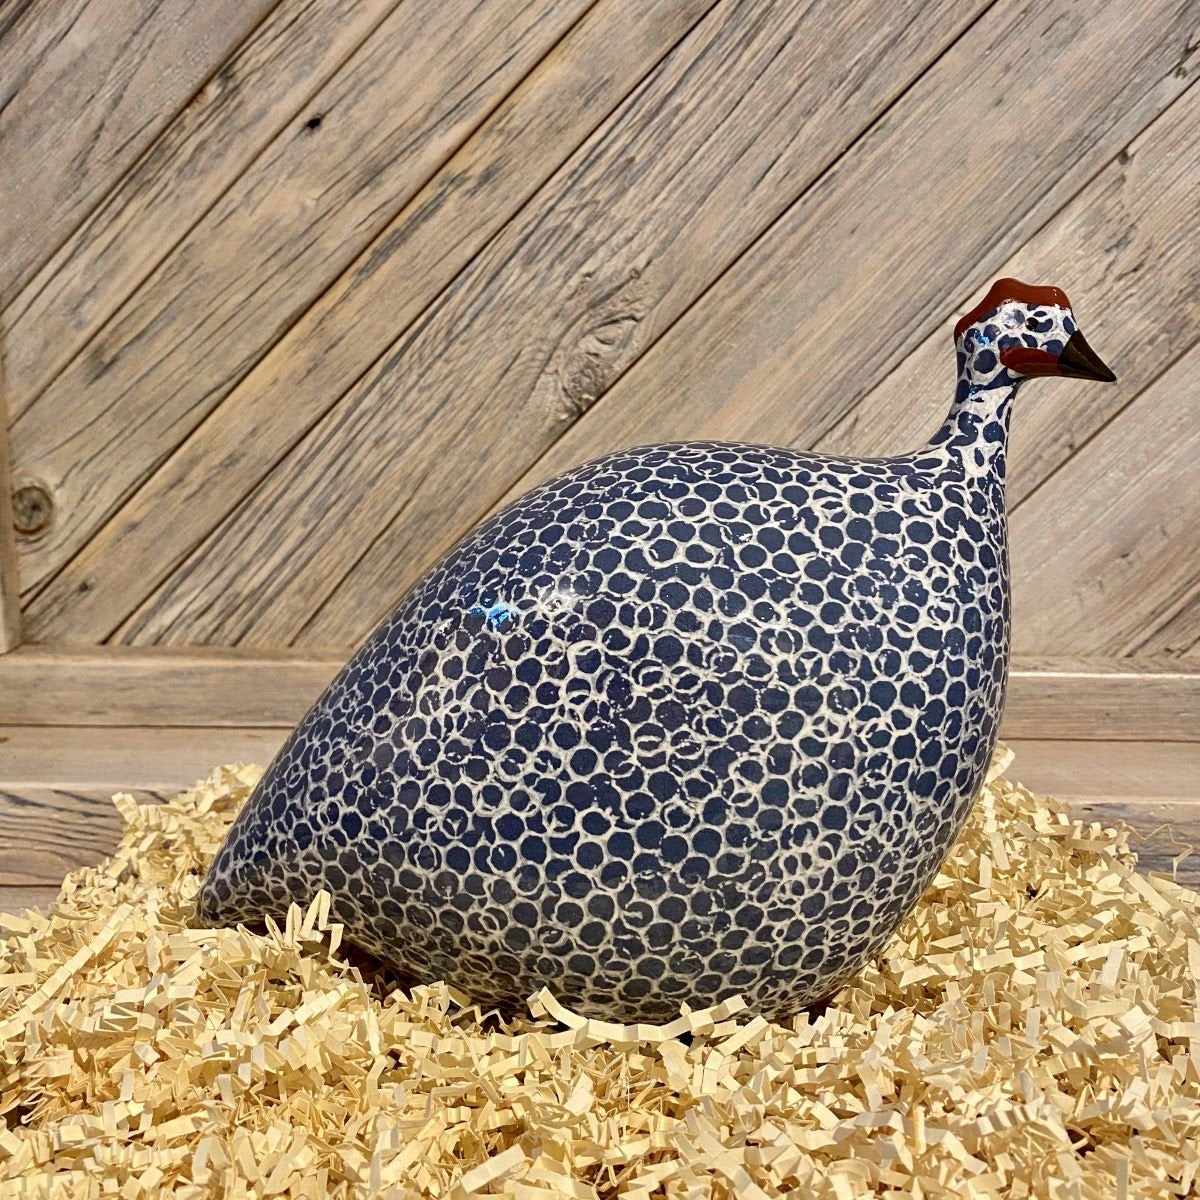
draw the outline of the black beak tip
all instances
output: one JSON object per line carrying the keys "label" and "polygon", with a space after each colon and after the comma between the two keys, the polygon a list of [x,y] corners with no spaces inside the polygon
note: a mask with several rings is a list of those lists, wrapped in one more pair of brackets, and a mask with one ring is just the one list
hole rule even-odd
{"label": "black beak tip", "polygon": [[1109,383],[1116,381],[1116,375],[1099,357],[1091,348],[1081,333],[1077,330],[1070,336],[1059,357],[1060,370],[1064,375]]}

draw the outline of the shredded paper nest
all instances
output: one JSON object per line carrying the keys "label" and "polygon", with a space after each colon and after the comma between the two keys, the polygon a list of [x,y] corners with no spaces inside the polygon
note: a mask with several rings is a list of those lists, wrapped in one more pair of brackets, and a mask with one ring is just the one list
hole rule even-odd
{"label": "shredded paper nest", "polygon": [[84,1197],[512,1197],[516,1200],[807,1197],[1154,1197],[1192,1194],[1200,1158],[1200,896],[1165,879],[1137,875],[1128,832],[1072,821],[1061,806],[999,776],[1002,756],[952,857],[881,959],[822,1012],[774,1025],[735,1001],[682,1015],[665,1027],[613,1025],[576,1016],[544,992],[530,1001],[531,1016],[507,1025],[442,984],[402,992],[348,962],[325,895],[265,934],[189,927],[201,873],[260,771],[228,766],[164,806],[115,797],[126,831],[112,859],[69,876],[50,915],[0,916],[0,1195]]}

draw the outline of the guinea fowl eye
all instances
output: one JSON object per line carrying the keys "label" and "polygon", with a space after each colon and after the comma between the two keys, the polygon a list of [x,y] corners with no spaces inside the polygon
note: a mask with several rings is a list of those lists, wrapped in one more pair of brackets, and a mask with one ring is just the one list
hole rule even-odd
{"label": "guinea fowl eye", "polygon": [[1026,328],[1031,331],[1037,331],[1039,324],[1038,319],[1031,317],[1026,320],[1025,325]]}

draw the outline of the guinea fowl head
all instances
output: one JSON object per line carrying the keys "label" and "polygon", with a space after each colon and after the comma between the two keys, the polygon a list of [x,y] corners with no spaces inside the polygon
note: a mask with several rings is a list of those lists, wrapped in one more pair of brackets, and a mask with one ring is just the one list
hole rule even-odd
{"label": "guinea fowl head", "polygon": [[969,375],[972,383],[983,386],[1041,376],[1065,376],[1113,383],[1115,376],[1088,344],[1078,329],[1067,294],[1057,287],[1030,285],[1009,277],[996,280],[980,302],[955,325],[955,339],[961,365]]}

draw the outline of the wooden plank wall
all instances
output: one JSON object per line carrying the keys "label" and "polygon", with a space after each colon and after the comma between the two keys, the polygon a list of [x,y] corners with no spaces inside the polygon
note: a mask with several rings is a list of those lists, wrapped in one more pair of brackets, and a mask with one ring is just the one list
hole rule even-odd
{"label": "wooden plank wall", "polygon": [[[349,646],[440,553],[497,503],[555,470],[622,443],[709,434],[869,454],[907,449],[938,420],[949,394],[949,323],[993,276],[1010,271],[1067,286],[1094,345],[1118,367],[1118,387],[1047,383],[1017,413],[1012,487],[1018,651],[1031,654],[1195,656],[1200,616],[1195,546],[1200,500],[1185,479],[1200,433],[1179,411],[1200,326],[1200,233],[1193,216],[1200,150],[1200,93],[1193,87],[1200,0],[1038,4],[909,0],[887,5],[710,0],[452,0],[263,0],[200,41],[134,139],[76,181],[32,117],[0,125],[0,148],[51,191],[35,199],[55,217],[10,272],[5,319],[14,477],[45,489],[52,519],[18,541],[26,639],[59,644]],[[158,32],[162,6],[126,5],[127,30],[98,18],[99,0],[60,0],[27,7],[1,38],[18,114],[48,87],[39,43],[68,22],[109,94],[126,73],[121,112],[138,105],[145,51],[172,65],[183,52]],[[0,243],[15,248],[32,222],[25,200],[0,212]],[[90,133],[76,119],[61,154]]]}
{"label": "wooden plank wall", "polygon": [[276,0],[209,0],[201,6],[189,0],[123,0],[118,6],[98,0],[14,0],[0,8],[0,146],[4,147],[0,177],[0,297],[14,298],[104,196],[198,93],[270,10]]}

